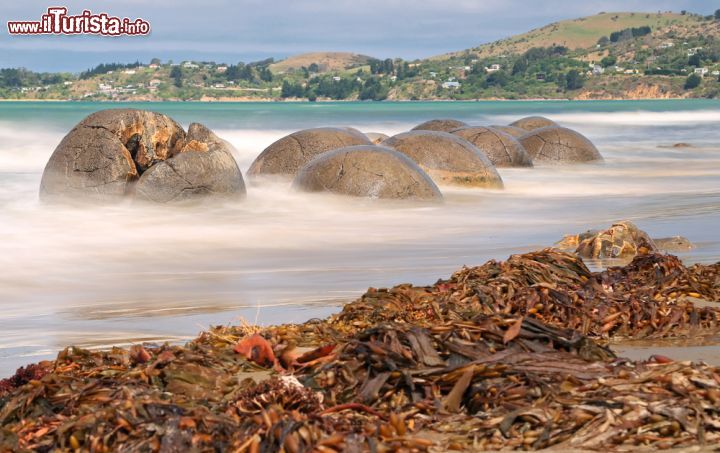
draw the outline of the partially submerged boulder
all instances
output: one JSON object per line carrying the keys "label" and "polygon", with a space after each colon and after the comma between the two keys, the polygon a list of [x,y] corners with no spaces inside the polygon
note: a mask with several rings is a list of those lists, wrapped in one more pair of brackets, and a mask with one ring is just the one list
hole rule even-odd
{"label": "partially submerged boulder", "polygon": [[385,140],[390,137],[387,134],[375,132],[367,132],[365,134],[372,143],[373,144],[379,144]]}
{"label": "partially submerged boulder", "polygon": [[445,132],[449,132],[455,129],[468,126],[469,125],[459,120],[449,119],[436,119],[427,121],[416,126],[411,130],[424,130]]}
{"label": "partially submerged boulder", "polygon": [[532,160],[520,142],[512,136],[506,133],[496,129],[485,127],[478,127],[473,126],[456,129],[452,133],[470,142],[482,151],[496,167],[533,167]]}
{"label": "partially submerged boulder", "polygon": [[189,201],[188,200],[207,197],[220,198],[229,198],[244,197],[245,187],[242,175],[232,155],[232,148],[230,144],[216,136],[211,130],[201,124],[193,123],[189,127],[184,146],[178,154],[151,167],[141,176],[135,188],[136,198],[161,203]]}
{"label": "partially submerged boulder", "polygon": [[327,192],[358,197],[385,199],[401,199],[431,201],[441,201],[443,196],[428,175],[409,158],[403,154],[387,147],[368,145],[361,145],[342,148],[322,154],[311,161],[299,171],[293,182],[293,188],[307,192]]}
{"label": "partially submerged boulder", "polygon": [[264,175],[269,175],[293,178],[300,168],[317,156],[328,151],[354,145],[367,145],[372,144],[366,135],[361,132],[351,128],[320,127],[298,131],[278,140],[266,148],[253,162],[247,173],[249,177]]}
{"label": "partially submerged boulder", "polygon": [[531,131],[536,129],[553,126],[559,126],[557,123],[545,117],[539,116],[530,116],[518,120],[510,124],[510,126],[516,127],[527,131]]}
{"label": "partially submerged boulder", "polygon": [[516,138],[518,138],[528,133],[528,131],[524,129],[517,127],[513,126],[497,125],[490,126],[490,128],[502,131]]}
{"label": "partially submerged boulder", "polygon": [[577,163],[603,160],[602,156],[592,142],[581,134],[571,129],[560,127],[545,127],[533,131],[523,136],[519,140],[534,162],[559,163]]}
{"label": "partially submerged boulder", "polygon": [[685,252],[691,250],[695,248],[695,246],[689,239],[682,236],[673,236],[675,237],[661,238],[657,238],[653,239],[657,247],[662,250],[666,252],[671,252],[675,253],[680,252]]}
{"label": "partially submerged boulder", "polygon": [[181,126],[167,116],[158,113],[131,109],[110,109],[93,113],[80,122],[66,135],[50,157],[43,173],[40,189],[40,197],[44,200],[59,198],[106,200],[119,199],[126,195],[132,182],[138,179],[141,173],[154,164],[164,160],[178,152],[183,146],[185,134]]}
{"label": "partially submerged boulder", "polygon": [[382,146],[388,146],[406,155],[416,163],[438,184],[488,188],[503,188],[503,182],[493,164],[484,153],[471,143],[459,137],[445,132],[418,130],[398,134],[384,141]]}
{"label": "partially submerged boulder", "polygon": [[658,251],[658,247],[646,232],[642,231],[633,223],[629,221],[621,221],[613,224],[610,228],[600,231],[591,230],[581,234],[565,236],[556,246],[562,249],[571,249],[575,246],[575,251],[580,257],[598,259],[608,259],[621,258],[630,259],[639,254],[645,254]]}
{"label": "partially submerged boulder", "polygon": [[[69,132],[54,151],[47,164],[41,181],[40,196],[42,200],[99,201],[118,201],[140,193],[139,197],[158,202],[192,198],[199,195],[244,194],[244,182],[230,151],[230,145],[220,139],[204,126],[193,124],[188,134],[172,119],[159,113],[130,109],[110,109],[91,114]],[[173,193],[182,185],[182,196],[159,195]]]}

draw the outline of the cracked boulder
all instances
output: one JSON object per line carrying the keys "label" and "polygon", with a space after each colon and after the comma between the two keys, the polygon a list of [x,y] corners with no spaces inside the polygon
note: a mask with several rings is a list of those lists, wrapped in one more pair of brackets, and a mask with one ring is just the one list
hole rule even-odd
{"label": "cracked boulder", "polygon": [[436,119],[427,121],[413,128],[412,130],[424,130],[445,132],[449,132],[452,130],[467,126],[469,125],[459,120],[449,119]]}
{"label": "cracked boulder", "polygon": [[356,145],[368,145],[372,143],[365,134],[352,128],[321,127],[298,131],[282,138],[267,147],[253,162],[247,173],[248,177],[267,176],[294,177],[300,168],[309,162],[315,157],[321,154],[336,149]]}
{"label": "cracked boulder", "polygon": [[515,127],[522,129],[526,131],[530,131],[541,128],[553,126],[559,126],[557,123],[545,117],[539,116],[529,116],[516,121],[510,124],[510,126]]}
{"label": "cracked boulder", "polygon": [[85,118],[66,135],[50,157],[43,173],[40,190],[41,199],[66,198],[76,199],[80,197],[98,200],[106,200],[122,198],[127,194],[132,184],[146,169],[178,152],[183,145],[185,134],[181,126],[167,116],[158,113],[129,109],[110,109],[94,113]]}
{"label": "cracked boulder", "polygon": [[143,173],[135,187],[135,198],[160,203],[181,202],[210,197],[215,199],[244,197],[246,191],[242,175],[232,155],[230,144],[216,136],[211,130],[201,124],[193,123],[189,127],[183,148],[175,155],[151,167]]}
{"label": "cracked boulder", "polygon": [[502,131],[516,138],[518,138],[528,133],[528,131],[524,129],[517,127],[513,126],[495,125],[491,125],[490,128]]}
{"label": "cracked boulder", "polygon": [[384,141],[381,145],[392,148],[406,155],[424,170],[433,180],[437,185],[447,185],[488,188],[503,188],[503,182],[494,165],[483,152],[471,143],[457,136],[445,132],[418,130],[398,134]]}
{"label": "cracked boulder", "polygon": [[293,188],[307,192],[326,192],[344,195],[377,199],[401,199],[439,202],[443,199],[440,191],[429,176],[414,162],[404,154],[387,147],[370,145],[360,145],[342,148],[322,154],[311,161],[299,171],[293,182]]}
{"label": "cracked boulder", "polygon": [[547,127],[535,130],[520,138],[520,142],[532,158],[533,162],[556,163],[578,163],[603,160],[602,156],[592,142],[581,134],[573,130],[561,127]]}
{"label": "cracked boulder", "polygon": [[532,160],[524,148],[517,139],[506,133],[496,129],[485,127],[466,127],[452,131],[452,134],[456,135],[470,142],[482,151],[496,167],[533,167]]}

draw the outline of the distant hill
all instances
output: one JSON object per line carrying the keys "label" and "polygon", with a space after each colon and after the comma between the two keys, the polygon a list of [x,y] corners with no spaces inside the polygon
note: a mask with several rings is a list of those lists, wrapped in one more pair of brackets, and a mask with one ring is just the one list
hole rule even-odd
{"label": "distant hill", "polygon": [[298,70],[305,66],[307,68],[314,64],[318,65],[318,72],[326,72],[341,71],[365,65],[374,58],[368,56],[346,52],[313,52],[292,56],[286,59],[270,65],[269,69],[274,73],[280,74],[294,70]]}
{"label": "distant hill", "polygon": [[[706,32],[699,27],[708,25],[698,21],[698,16],[671,12],[660,13],[619,12],[608,13],[604,12],[596,15],[553,23],[534,30],[473,48],[437,56],[430,59],[443,59],[457,57],[469,52],[476,54],[478,58],[484,58],[502,55],[520,54],[534,47],[564,46],[571,50],[593,48],[601,37],[608,37],[611,33],[626,29],[636,27],[649,26],[656,33],[664,34],[673,30],[682,35],[693,31],[698,32]],[[717,33],[717,28],[712,31]]]}

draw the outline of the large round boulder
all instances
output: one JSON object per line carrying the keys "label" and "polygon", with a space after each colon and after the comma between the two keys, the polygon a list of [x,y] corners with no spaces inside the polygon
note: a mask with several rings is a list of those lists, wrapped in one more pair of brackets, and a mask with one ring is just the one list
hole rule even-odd
{"label": "large round boulder", "polygon": [[183,148],[175,155],[151,167],[143,173],[135,187],[136,198],[159,203],[180,202],[210,197],[218,199],[245,197],[245,187],[242,175],[232,154],[232,146],[218,137],[206,127],[194,122],[189,128]]}
{"label": "large round boulder", "polygon": [[484,153],[475,146],[462,138],[445,132],[419,130],[398,134],[382,142],[383,146],[390,147],[406,155],[416,163],[439,185],[452,185],[472,187],[495,188],[503,188],[503,181],[494,166]]}
{"label": "large round boulder", "polygon": [[435,201],[442,201],[442,195],[429,176],[408,157],[390,148],[372,145],[361,145],[342,148],[322,154],[311,161],[299,171],[293,182],[293,187],[298,190],[309,192],[327,192],[358,197],[385,199],[401,199]]}
{"label": "large round boulder", "polygon": [[495,125],[491,125],[490,128],[499,130],[508,134],[516,138],[518,138],[528,133],[528,131],[524,129],[517,127],[513,126]]}
{"label": "large round boulder", "polygon": [[592,142],[576,131],[561,127],[547,127],[535,130],[520,138],[521,143],[530,155],[534,162],[559,163],[575,163],[604,160]]}
{"label": "large round boulder", "polygon": [[372,144],[368,137],[359,131],[349,128],[322,127],[298,131],[282,138],[267,147],[253,162],[247,173],[250,177],[266,175],[293,177],[298,171],[302,167],[315,157],[325,152],[344,147],[356,145],[367,145]]}
{"label": "large round boulder", "polygon": [[420,124],[413,128],[412,130],[424,130],[446,132],[462,127],[468,126],[467,124],[461,121],[456,120],[452,119],[433,119]]}
{"label": "large round boulder", "polygon": [[138,179],[141,173],[154,164],[164,160],[180,150],[184,143],[185,133],[180,125],[167,116],[153,112],[130,109],[108,109],[91,114],[75,126],[63,139],[54,151],[45,167],[40,185],[40,197],[45,200],[57,198],[106,200],[119,199],[126,195],[132,182]]}
{"label": "large round boulder", "polygon": [[482,151],[496,167],[533,167],[532,160],[526,151],[517,139],[506,133],[496,129],[485,127],[476,126],[455,129],[452,133],[470,142]]}
{"label": "large round boulder", "polygon": [[510,124],[510,126],[516,127],[527,131],[531,131],[536,129],[553,126],[558,126],[558,124],[551,120],[547,118],[540,116],[529,116],[516,121]]}

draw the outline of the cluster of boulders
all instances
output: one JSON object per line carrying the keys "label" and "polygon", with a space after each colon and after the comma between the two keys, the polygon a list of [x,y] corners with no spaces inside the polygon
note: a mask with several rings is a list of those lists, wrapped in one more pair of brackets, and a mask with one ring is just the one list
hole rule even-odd
{"label": "cluster of boulders", "polygon": [[[438,186],[457,186],[475,188],[502,189],[503,183],[497,167],[532,167],[534,162],[559,163],[575,163],[602,160],[600,153],[587,138],[546,118],[528,117],[506,126],[473,126],[450,118],[427,121],[406,132],[390,137],[381,133],[363,133],[353,128],[325,127],[302,130],[286,136],[267,147],[253,162],[245,177],[258,181],[269,178],[292,180],[292,188],[308,192],[326,192],[359,197],[440,201],[442,196]],[[232,155],[232,147],[203,125],[193,123],[186,132],[171,118],[158,113],[127,109],[114,109],[94,113],[79,123],[63,140],[52,155],[43,175],[40,192],[43,199],[80,196],[101,200],[131,198],[161,203],[192,200],[202,197],[241,197],[246,193],[243,178]]]}

